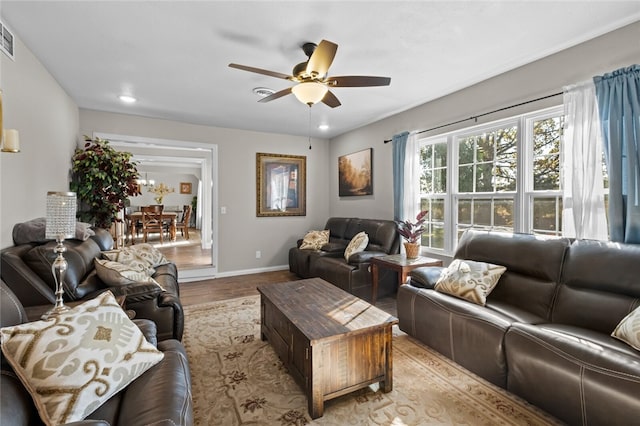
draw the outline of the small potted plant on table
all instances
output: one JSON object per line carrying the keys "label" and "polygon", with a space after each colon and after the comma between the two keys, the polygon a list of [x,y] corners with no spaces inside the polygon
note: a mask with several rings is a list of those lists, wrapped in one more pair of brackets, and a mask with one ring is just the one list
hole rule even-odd
{"label": "small potted plant on table", "polygon": [[408,259],[414,259],[418,257],[420,252],[420,239],[425,230],[424,224],[429,210],[423,210],[416,217],[416,222],[412,222],[408,220],[402,221],[397,221],[399,234],[406,240],[404,244],[406,255]]}

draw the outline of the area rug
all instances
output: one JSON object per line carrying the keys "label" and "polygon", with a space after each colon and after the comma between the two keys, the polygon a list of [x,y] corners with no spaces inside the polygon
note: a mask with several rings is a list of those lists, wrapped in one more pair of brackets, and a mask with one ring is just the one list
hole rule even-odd
{"label": "area rug", "polygon": [[316,425],[534,425],[559,424],[556,420],[520,399],[476,376],[395,328],[393,340],[393,391],[383,394],[375,385],[326,402],[323,417],[313,420],[308,415],[306,398],[298,385],[288,373],[269,344],[260,340],[260,308],[259,295],[185,307],[185,327],[184,338],[191,369],[195,425],[276,425],[283,426]]}

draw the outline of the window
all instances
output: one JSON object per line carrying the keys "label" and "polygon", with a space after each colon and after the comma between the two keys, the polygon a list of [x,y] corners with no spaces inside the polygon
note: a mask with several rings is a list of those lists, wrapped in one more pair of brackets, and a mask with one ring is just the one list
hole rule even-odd
{"label": "window", "polygon": [[[421,210],[429,210],[426,231],[422,238],[422,245],[431,250],[452,253],[459,238],[466,229],[472,228],[551,235],[562,235],[562,139],[564,122],[562,107],[556,107],[434,137],[419,140],[419,152],[421,169],[420,184]],[[605,187],[608,179],[605,172]]]}

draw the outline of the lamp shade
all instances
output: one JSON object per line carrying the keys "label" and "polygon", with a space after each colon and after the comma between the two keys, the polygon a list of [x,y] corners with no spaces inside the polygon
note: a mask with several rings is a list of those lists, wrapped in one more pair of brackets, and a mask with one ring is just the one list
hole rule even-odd
{"label": "lamp shade", "polygon": [[48,192],[47,197],[46,238],[51,239],[62,239],[75,237],[76,221],[77,198],[75,192]]}
{"label": "lamp shade", "polygon": [[315,82],[308,82],[304,83],[301,83],[295,86],[291,89],[293,93],[299,101],[308,105],[312,105],[322,100],[326,94],[328,90],[327,86],[323,84]]}

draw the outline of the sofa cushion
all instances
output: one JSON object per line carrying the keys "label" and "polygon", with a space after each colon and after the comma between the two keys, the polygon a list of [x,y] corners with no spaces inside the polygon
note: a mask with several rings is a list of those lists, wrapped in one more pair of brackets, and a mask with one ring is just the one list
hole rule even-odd
{"label": "sofa cushion", "polygon": [[329,238],[330,230],[322,230],[320,231],[316,230],[312,230],[305,235],[299,248],[302,250],[310,249],[311,250],[320,250],[323,246],[329,242]]}
{"label": "sofa cushion", "polygon": [[[86,291],[93,291],[98,289],[83,289],[78,287],[86,275],[93,270],[93,259],[100,256],[100,248],[92,239],[83,242],[75,240],[66,240],[64,243],[66,250],[63,255],[68,265],[64,280],[64,291],[71,300],[75,300],[80,299],[85,296]],[[27,266],[37,274],[42,280],[48,284],[51,289],[55,290],[56,284],[51,268],[57,254],[53,251],[56,246],[56,242],[50,242],[45,244],[36,246],[31,249],[24,255],[23,259]]]}
{"label": "sofa cushion", "polygon": [[140,330],[127,316],[110,292],[106,292],[98,297],[82,304],[55,318],[0,329],[2,341],[2,351],[18,376],[33,398],[43,422],[50,425],[82,420],[106,401],[154,365],[161,361],[164,355],[146,340]]}
{"label": "sofa cushion", "polygon": [[[12,234],[14,242],[17,245],[35,242],[42,243],[52,240],[46,238],[46,217],[42,217],[14,225]],[[73,238],[83,241],[96,234],[89,223],[76,222],[75,237]]]}
{"label": "sofa cushion", "polygon": [[620,322],[611,335],[616,338],[628,344],[632,347],[640,351],[640,307],[638,307],[628,315]]}
{"label": "sofa cushion", "polygon": [[454,259],[448,267],[443,270],[435,286],[436,291],[448,294],[471,302],[480,305],[485,305],[487,295],[491,292],[506,269],[506,267],[489,263],[458,259]]}
{"label": "sofa cushion", "polygon": [[368,244],[369,240],[368,236],[363,230],[354,236],[349,243],[346,248],[344,253],[345,261],[349,262],[351,255],[364,251]]}

